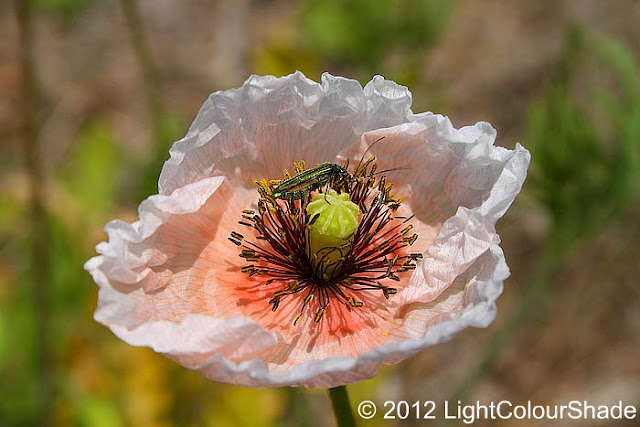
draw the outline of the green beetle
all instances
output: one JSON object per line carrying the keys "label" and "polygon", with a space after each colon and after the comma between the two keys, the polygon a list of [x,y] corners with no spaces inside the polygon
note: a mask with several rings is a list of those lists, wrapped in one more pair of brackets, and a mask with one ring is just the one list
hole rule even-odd
{"label": "green beetle", "polygon": [[345,168],[333,163],[322,163],[310,169],[305,170],[290,178],[283,181],[272,190],[271,196],[277,199],[296,200],[301,199],[324,185],[331,183],[335,184],[352,177]]}

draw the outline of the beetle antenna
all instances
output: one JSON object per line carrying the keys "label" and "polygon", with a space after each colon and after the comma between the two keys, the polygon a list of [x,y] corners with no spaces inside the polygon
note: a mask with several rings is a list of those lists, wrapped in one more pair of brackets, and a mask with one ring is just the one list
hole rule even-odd
{"label": "beetle antenna", "polygon": [[371,176],[375,176],[386,172],[399,171],[405,170],[409,170],[413,169],[407,166],[402,166],[404,167],[392,168],[383,170],[375,172],[376,173],[369,175]]}
{"label": "beetle antenna", "polygon": [[365,156],[374,145],[381,141],[386,137],[384,136],[382,136],[379,138],[370,145],[369,145],[365,151],[362,155],[361,158],[358,163],[354,170],[354,173],[359,170],[360,167]]}

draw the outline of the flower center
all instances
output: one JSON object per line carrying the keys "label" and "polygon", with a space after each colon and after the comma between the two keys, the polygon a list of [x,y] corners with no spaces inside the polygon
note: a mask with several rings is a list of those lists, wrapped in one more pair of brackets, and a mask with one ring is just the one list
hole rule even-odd
{"label": "flower center", "polygon": [[357,294],[366,291],[379,291],[387,299],[398,291],[390,283],[400,281],[400,275],[416,268],[416,264],[423,256],[419,253],[409,253],[408,248],[417,240],[418,234],[409,234],[413,226],[407,223],[413,218],[395,215],[402,201],[391,194],[393,186],[387,183],[385,177],[376,172],[377,165],[373,157],[365,162],[360,162],[352,173],[347,172],[348,164],[343,167],[328,162],[306,170],[304,162],[295,163],[296,175],[292,177],[285,169],[285,180],[256,180],[259,195],[257,211],[244,210],[239,224],[252,229],[256,237],[253,241],[234,231],[228,239],[242,250],[239,255],[248,263],[240,270],[250,276],[265,276],[261,286],[274,288],[273,297],[268,301],[275,312],[284,301],[301,300],[300,312],[294,320],[294,326],[298,323],[312,300],[316,299],[318,308],[314,316],[316,323],[321,320],[328,305],[333,302],[344,306],[349,311],[364,305]]}

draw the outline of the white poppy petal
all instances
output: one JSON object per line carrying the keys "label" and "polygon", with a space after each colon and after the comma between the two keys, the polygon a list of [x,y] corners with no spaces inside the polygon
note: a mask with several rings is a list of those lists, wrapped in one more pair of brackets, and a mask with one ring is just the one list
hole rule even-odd
{"label": "white poppy petal", "polygon": [[[513,151],[494,145],[496,130],[484,121],[457,130],[445,116],[429,113],[413,114],[409,89],[377,76],[364,87],[350,79],[324,74],[318,84],[298,72],[285,77],[251,76],[241,88],[214,93],[208,98],[184,138],[174,144],[159,180],[159,194],[140,204],[139,221],[129,224],[114,220],[105,227],[110,239],[96,246],[100,255],[84,264],[100,288],[96,318],[129,344],[149,347],[214,380],[249,386],[333,387],[375,376],[382,365],[397,363],[427,347],[447,340],[467,326],[486,327],[494,319],[498,297],[509,273],[495,227],[522,188],[530,158],[529,154],[519,143]],[[351,167],[373,154],[388,183],[394,183],[393,195],[404,197],[394,216],[406,219],[415,239],[406,238],[413,246],[396,250],[423,259],[389,285],[357,293],[358,299],[329,304],[337,294],[317,290],[305,304],[282,303],[257,267],[245,264],[253,257],[247,239],[261,236],[259,227],[252,226],[252,213],[238,224],[244,209],[256,210],[258,198],[253,181],[259,178],[275,179],[301,159],[309,166],[350,160]],[[305,299],[294,286],[290,298],[297,302]],[[285,270],[291,261],[286,257],[277,262]],[[276,233],[291,233],[283,225]],[[392,279],[383,275],[377,284]],[[390,231],[401,237],[399,227]]]}

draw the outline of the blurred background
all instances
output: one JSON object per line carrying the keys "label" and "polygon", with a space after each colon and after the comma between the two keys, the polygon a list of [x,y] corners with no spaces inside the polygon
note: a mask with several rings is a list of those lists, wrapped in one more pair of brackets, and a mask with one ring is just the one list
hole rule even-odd
{"label": "blurred background", "polygon": [[[511,148],[519,141],[532,151],[533,163],[522,194],[498,226],[512,274],[499,301],[497,320],[487,329],[471,329],[396,366],[385,368],[377,378],[349,386],[352,404],[367,398],[381,404],[385,400],[500,401],[564,404],[574,399],[600,404],[623,402],[640,407],[640,130],[640,3],[634,0],[541,0],[536,2],[451,0],[15,0],[0,2],[0,426],[150,426],[195,425],[310,426],[334,424],[329,401],[323,390],[253,389],[212,382],[147,349],[130,347],[92,320],[98,290],[82,266],[106,236],[101,229],[109,219],[136,220],[138,203],[156,190],[157,178],[171,142],[181,137],[210,92],[239,86],[251,73],[285,75],[299,69],[316,82],[324,71],[357,79],[363,84],[379,73],[412,89],[414,112],[431,111],[447,114],[458,127],[486,119],[498,129],[498,144]],[[419,425],[419,420],[383,421],[381,415],[361,425]]]}

